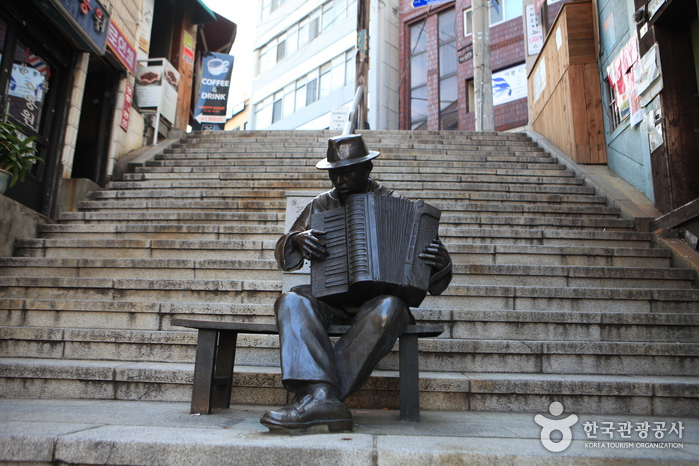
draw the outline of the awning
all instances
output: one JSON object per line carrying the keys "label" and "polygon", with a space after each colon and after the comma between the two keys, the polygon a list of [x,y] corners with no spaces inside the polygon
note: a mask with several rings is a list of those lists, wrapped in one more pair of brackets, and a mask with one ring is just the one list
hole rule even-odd
{"label": "awning", "polygon": [[195,6],[193,17],[193,22],[196,24],[200,24],[214,21],[218,20],[216,14],[201,0],[194,0]]}
{"label": "awning", "polygon": [[214,22],[210,22],[199,28],[200,38],[197,42],[197,49],[201,51],[207,51],[228,54],[235,40],[237,32],[237,25],[220,15],[215,13],[217,20]]}

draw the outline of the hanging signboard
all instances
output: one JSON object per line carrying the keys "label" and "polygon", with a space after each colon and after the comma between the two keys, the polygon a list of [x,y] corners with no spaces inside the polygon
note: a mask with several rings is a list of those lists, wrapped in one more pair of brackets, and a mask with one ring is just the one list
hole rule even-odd
{"label": "hanging signboard", "polygon": [[195,130],[223,130],[226,120],[227,104],[234,57],[229,55],[210,52],[205,52],[202,62],[201,80],[199,84],[198,99],[193,112],[195,123],[191,126]]}
{"label": "hanging signboard", "polygon": [[157,109],[162,116],[171,123],[175,124],[180,76],[176,69],[165,59],[144,60],[145,66],[137,67],[136,80],[136,95],[139,108],[152,108]]}

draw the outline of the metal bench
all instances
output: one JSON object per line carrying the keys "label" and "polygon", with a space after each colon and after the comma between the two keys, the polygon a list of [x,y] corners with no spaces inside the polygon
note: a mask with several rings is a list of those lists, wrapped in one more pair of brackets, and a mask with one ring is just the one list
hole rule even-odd
{"label": "metal bench", "polygon": [[[206,321],[187,319],[172,319],[171,325],[198,329],[198,333],[191,407],[191,414],[210,414],[213,408],[230,408],[230,403],[237,337],[238,333],[249,334],[278,334],[276,324]],[[435,337],[444,332],[444,326],[440,324],[419,324],[408,326],[406,330],[399,338],[400,420],[419,422],[419,386],[418,337]],[[332,336],[339,336],[344,334],[350,326],[330,326],[327,333]]]}

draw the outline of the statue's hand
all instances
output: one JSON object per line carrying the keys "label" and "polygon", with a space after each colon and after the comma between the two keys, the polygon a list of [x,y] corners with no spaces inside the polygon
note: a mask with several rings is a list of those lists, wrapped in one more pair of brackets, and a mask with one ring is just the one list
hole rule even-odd
{"label": "statue's hand", "polygon": [[319,236],[323,236],[327,233],[324,231],[314,229],[312,230],[306,230],[295,235],[292,240],[292,244],[295,249],[302,253],[303,257],[308,260],[315,259],[324,260],[329,254],[322,239],[318,238]]}
{"label": "statue's hand", "polygon": [[424,262],[432,267],[437,271],[442,270],[448,266],[451,262],[450,256],[447,250],[439,238],[437,238],[425,248],[419,256]]}

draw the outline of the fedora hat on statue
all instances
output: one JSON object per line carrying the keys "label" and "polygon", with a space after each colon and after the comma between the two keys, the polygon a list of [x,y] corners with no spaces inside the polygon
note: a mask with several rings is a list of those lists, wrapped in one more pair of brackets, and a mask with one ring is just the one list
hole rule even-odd
{"label": "fedora hat on statue", "polygon": [[376,151],[369,151],[361,136],[356,134],[351,134],[334,137],[328,140],[328,144],[327,157],[316,164],[316,168],[323,170],[343,167],[368,161],[381,155]]}

